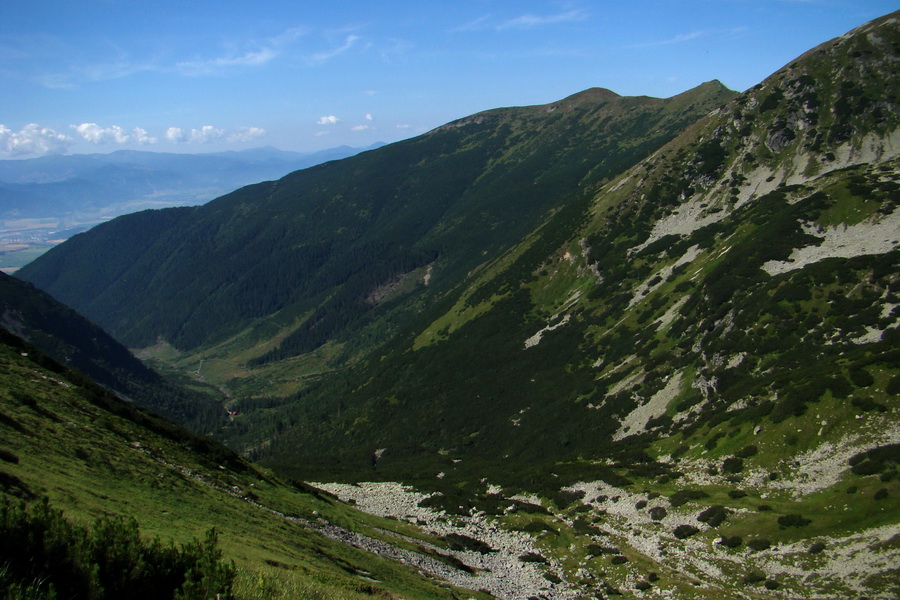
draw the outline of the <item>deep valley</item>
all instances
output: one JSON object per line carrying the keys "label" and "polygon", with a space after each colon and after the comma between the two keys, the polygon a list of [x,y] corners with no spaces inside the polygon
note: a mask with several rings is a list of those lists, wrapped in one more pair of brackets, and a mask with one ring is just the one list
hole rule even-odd
{"label": "deep valley", "polygon": [[[741,94],[713,80],[671,98],[627,97],[597,87],[547,105],[495,109],[454,121],[423,135],[236,190],[200,206],[145,211],[118,217],[71,238],[1,281],[0,490],[10,503],[37,505],[43,496],[75,522],[89,524],[97,517],[135,518],[145,536],[187,545],[214,525],[223,557],[209,572],[228,579],[221,598],[642,598],[713,599],[896,598],[900,593],[900,83],[900,15],[893,13],[816,47]],[[22,598],[53,598],[38,580],[8,575],[0,556],[0,585],[19,586]],[[193,594],[188,574],[180,598]]]}

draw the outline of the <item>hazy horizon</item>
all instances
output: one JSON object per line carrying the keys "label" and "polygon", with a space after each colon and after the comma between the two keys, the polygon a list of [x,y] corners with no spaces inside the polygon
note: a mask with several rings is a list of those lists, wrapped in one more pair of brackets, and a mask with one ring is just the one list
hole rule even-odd
{"label": "hazy horizon", "polygon": [[738,92],[751,87],[805,51],[897,8],[890,1],[793,0],[653,1],[610,5],[578,0],[509,2],[476,0],[437,5],[404,1],[383,5],[354,1],[312,6],[281,1],[252,6],[241,3],[106,2],[80,3],[53,1],[5,4],[0,21],[0,84],[6,92],[0,104],[0,159],[38,156],[54,153],[89,154],[123,148],[171,152],[214,152],[264,146],[305,153],[341,146],[364,147],[376,142],[389,143],[412,137],[455,119],[496,107],[545,104],[592,87],[604,87],[623,95],[672,96],[715,78]]}

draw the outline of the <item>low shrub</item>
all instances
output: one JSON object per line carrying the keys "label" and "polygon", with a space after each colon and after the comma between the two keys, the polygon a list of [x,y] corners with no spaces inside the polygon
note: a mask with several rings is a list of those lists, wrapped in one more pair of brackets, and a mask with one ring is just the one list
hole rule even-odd
{"label": "low shrub", "polygon": [[535,534],[545,532],[558,533],[556,529],[549,524],[541,520],[536,519],[529,522],[522,527],[523,532]]}
{"label": "low shrub", "polygon": [[97,519],[91,528],[69,522],[60,510],[55,509],[45,500],[29,505],[7,501],[0,503],[0,565],[4,566],[3,580],[8,589],[15,587],[25,588],[38,581],[46,586],[47,598],[89,598],[96,600],[126,598],[137,600],[174,599],[197,600],[215,597],[225,600],[231,600],[235,569],[233,563],[225,563],[217,546],[217,535],[214,529],[208,531],[204,541],[194,541],[179,547],[141,538],[136,520],[104,517]]}
{"label": "low shrub", "polygon": [[737,457],[742,458],[750,458],[758,453],[758,449],[756,445],[747,445],[738,452],[736,454]]}
{"label": "low shrub", "polygon": [[789,514],[778,517],[778,524],[782,529],[790,527],[803,527],[811,523],[812,521],[798,514]]}
{"label": "low shrub", "polygon": [[461,534],[451,533],[446,535],[442,538],[447,544],[450,549],[456,551],[472,551],[485,554],[497,551],[483,541]]}
{"label": "low shrub", "polygon": [[673,532],[674,536],[678,539],[685,539],[699,532],[698,528],[692,525],[686,524],[678,525]]}
{"label": "low shrub", "polygon": [[723,461],[722,468],[723,473],[729,473],[734,474],[739,473],[743,470],[744,466],[743,459],[736,457],[728,457]]}
{"label": "low shrub", "polygon": [[698,514],[697,519],[698,521],[706,523],[711,527],[716,527],[724,521],[730,511],[729,511],[722,505],[713,505]]}
{"label": "low shrub", "polygon": [[602,546],[595,544],[590,544],[585,547],[586,552],[591,555],[596,556],[607,554],[615,554],[619,553],[619,548],[610,546]]}
{"label": "low shrub", "polygon": [[748,573],[743,579],[743,583],[751,585],[758,584],[766,579],[764,575],[756,572]]}
{"label": "low shrub", "polygon": [[700,490],[690,490],[682,489],[672,494],[669,498],[669,502],[673,507],[677,507],[681,506],[689,501],[708,497],[707,493]]}
{"label": "low shrub", "polygon": [[529,552],[518,557],[518,561],[525,563],[546,563],[547,561],[543,556],[537,553]]}
{"label": "low shrub", "polygon": [[747,542],[747,546],[751,549],[755,551],[762,551],[767,549],[771,547],[771,543],[768,539],[762,538],[757,538]]}

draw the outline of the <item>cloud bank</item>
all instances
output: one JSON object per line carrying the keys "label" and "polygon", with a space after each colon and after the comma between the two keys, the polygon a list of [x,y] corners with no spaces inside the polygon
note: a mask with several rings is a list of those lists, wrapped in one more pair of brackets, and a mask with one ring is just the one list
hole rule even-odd
{"label": "cloud bank", "polygon": [[51,128],[38,125],[34,123],[30,123],[17,132],[13,131],[0,123],[0,149],[13,156],[39,155],[64,152],[71,144],[73,140],[70,136],[57,132]]}
{"label": "cloud bank", "polygon": [[0,123],[0,155],[22,158],[64,153],[80,142],[99,146],[108,145],[120,146],[129,145],[141,146],[155,144],[161,141],[177,144],[206,144],[219,140],[223,140],[229,143],[245,143],[265,136],[268,132],[261,127],[245,126],[229,131],[210,125],[205,125],[197,128],[183,129],[179,127],[168,127],[160,137],[150,134],[145,128],[135,127],[129,130],[117,125],[103,126],[91,122],[68,126],[73,131],[72,135],[60,132],[53,128],[31,123],[16,131]]}

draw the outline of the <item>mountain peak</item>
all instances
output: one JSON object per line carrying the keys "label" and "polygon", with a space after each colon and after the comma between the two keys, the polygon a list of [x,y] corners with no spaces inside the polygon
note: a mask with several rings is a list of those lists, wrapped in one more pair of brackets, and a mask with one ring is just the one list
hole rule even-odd
{"label": "mountain peak", "polygon": [[595,104],[599,102],[606,102],[622,97],[621,95],[606,88],[597,87],[593,87],[583,91],[573,94],[561,100],[545,105],[549,107],[568,106],[566,107],[580,106],[586,104]]}

